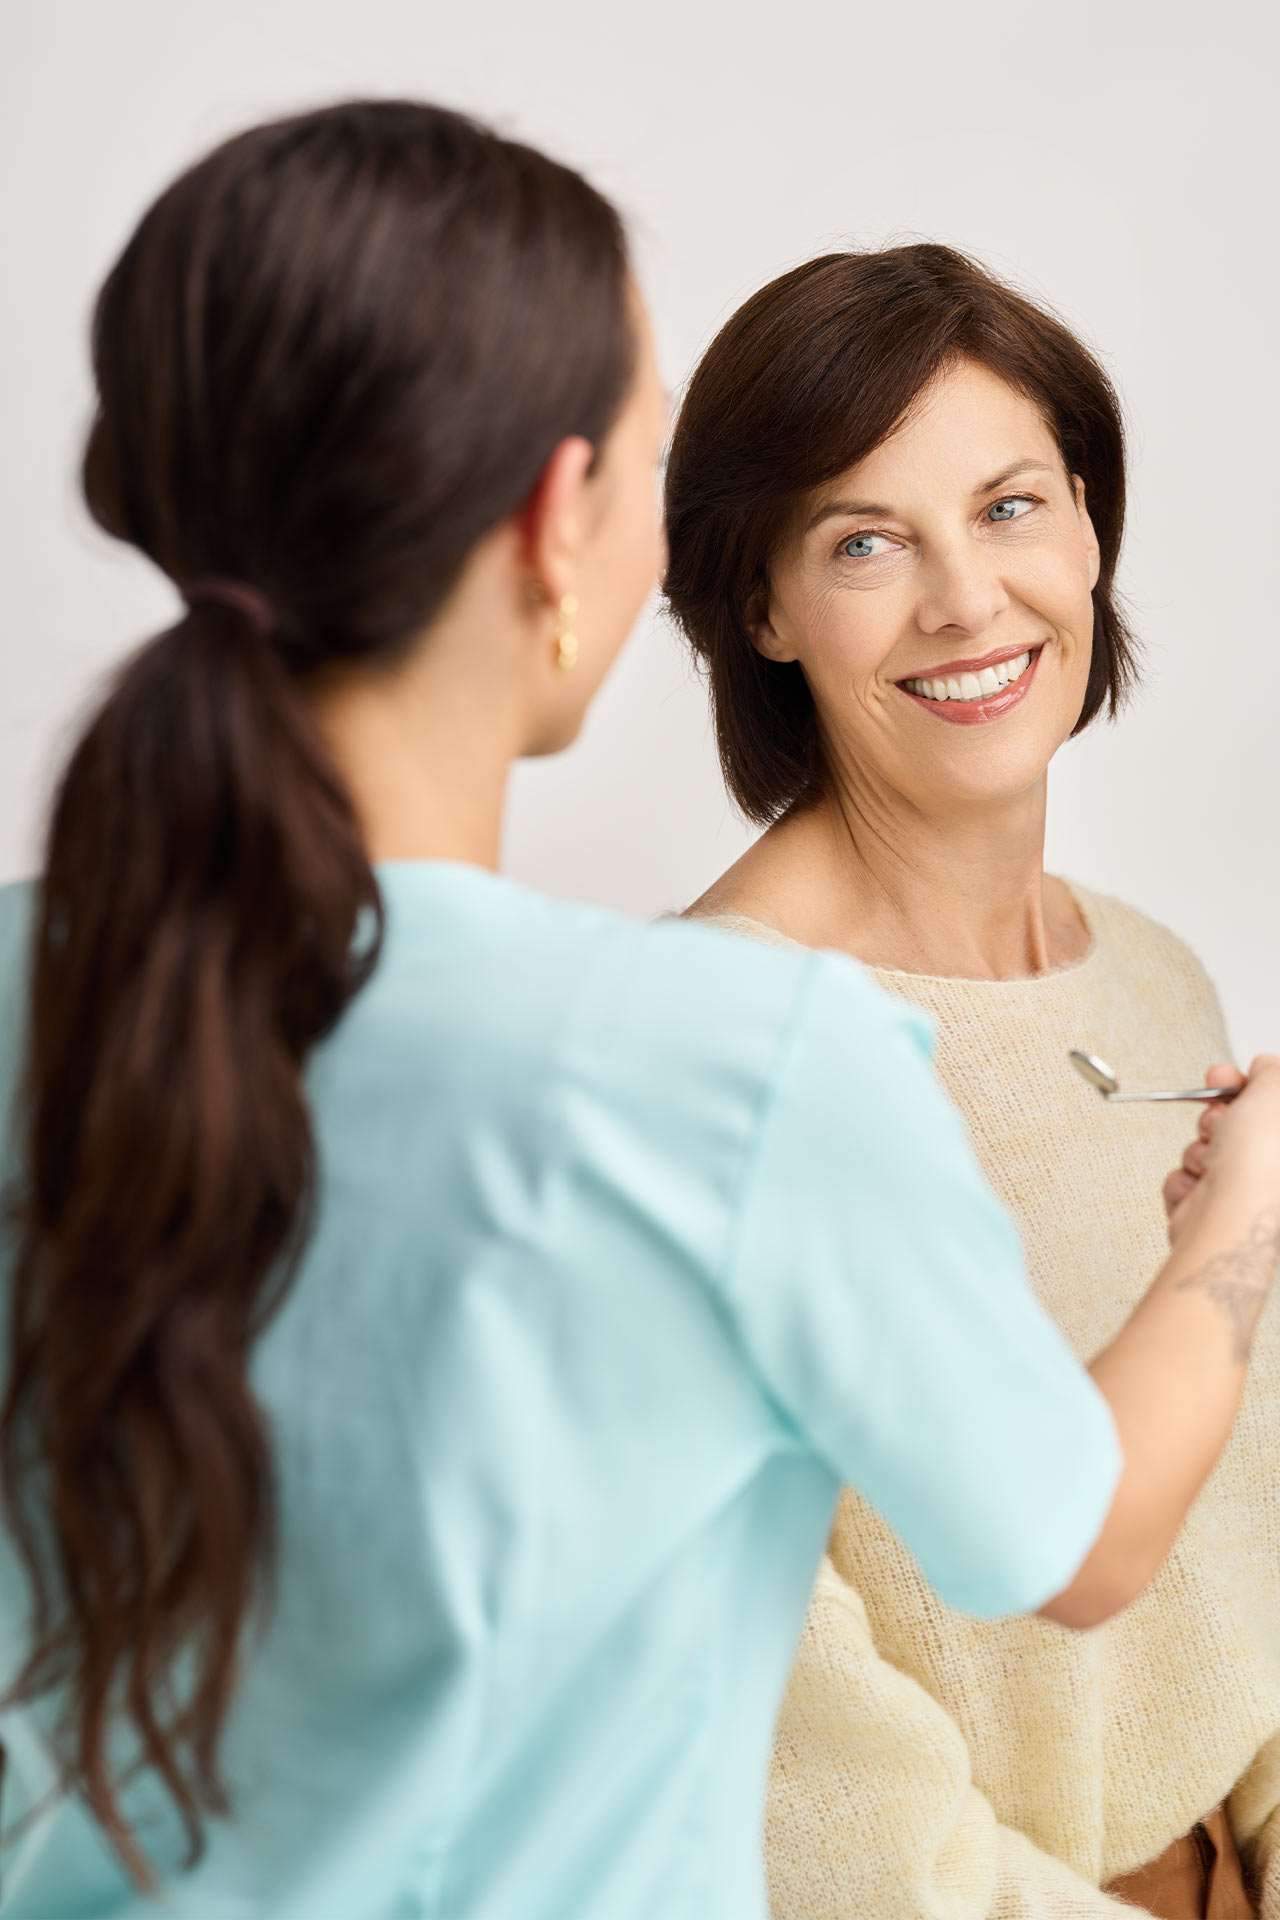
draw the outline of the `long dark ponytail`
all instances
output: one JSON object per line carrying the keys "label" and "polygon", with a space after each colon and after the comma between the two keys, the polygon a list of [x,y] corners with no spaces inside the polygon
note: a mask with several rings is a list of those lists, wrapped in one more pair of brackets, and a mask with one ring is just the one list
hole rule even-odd
{"label": "long dark ponytail", "polygon": [[217,1759],[247,1618],[267,1589],[273,1536],[272,1449],[247,1373],[254,1338],[287,1286],[306,1235],[316,1176],[302,1067],[377,961],[379,893],[348,797],[307,714],[305,680],[328,664],[391,657],[424,631],[479,537],[520,505],[561,437],[602,439],[627,390],[632,356],[623,236],[613,210],[573,172],[442,109],[388,101],[339,106],[239,135],[180,178],[148,212],[102,290],[93,328],[99,407],[85,456],[85,494],[99,523],[149,554],[191,600],[185,618],[126,664],[71,755],[53,808],[34,944],[6,1396],[0,1421],[0,1473],[36,1600],[31,1654],[11,1698],[65,1690],[64,1785],[81,1792],[136,1878],[148,1870],[120,1807],[108,1736],[123,1716],[139,1761],[161,1775],[198,1849],[204,1816],[225,1806]]}

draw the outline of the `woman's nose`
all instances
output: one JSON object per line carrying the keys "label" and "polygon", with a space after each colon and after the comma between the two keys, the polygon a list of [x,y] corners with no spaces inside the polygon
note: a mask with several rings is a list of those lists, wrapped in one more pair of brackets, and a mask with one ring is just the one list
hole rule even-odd
{"label": "woman's nose", "polygon": [[925,569],[916,617],[920,631],[930,634],[950,629],[967,634],[980,634],[1010,605],[1008,593],[992,558],[973,545],[958,545],[932,558]]}

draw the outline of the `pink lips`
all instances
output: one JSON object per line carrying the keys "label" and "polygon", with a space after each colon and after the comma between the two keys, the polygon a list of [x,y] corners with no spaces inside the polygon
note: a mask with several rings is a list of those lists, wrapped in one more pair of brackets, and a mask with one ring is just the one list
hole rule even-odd
{"label": "pink lips", "polygon": [[970,702],[949,701],[938,702],[910,692],[900,684],[899,689],[904,695],[939,719],[963,726],[981,725],[1003,717],[1024,700],[1035,676],[1042,648],[1033,650],[1029,666],[1016,682],[987,699]]}

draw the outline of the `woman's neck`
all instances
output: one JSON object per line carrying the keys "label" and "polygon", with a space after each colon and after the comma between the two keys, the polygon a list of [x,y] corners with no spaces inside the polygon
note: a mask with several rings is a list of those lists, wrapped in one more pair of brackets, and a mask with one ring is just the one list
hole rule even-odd
{"label": "woman's neck", "polygon": [[508,779],[528,728],[527,693],[521,673],[527,651],[522,630],[510,618],[495,570],[474,560],[444,610],[416,643],[387,665],[350,664],[315,676],[308,689],[310,709],[348,790],[372,861],[449,860],[497,868]]}
{"label": "woman's neck", "polygon": [[1067,887],[1043,873],[1045,790],[1043,782],[1027,793],[993,803],[949,804],[932,813],[897,796],[843,788],[778,822],[699,904],[699,911],[752,913],[807,945],[840,948],[873,966],[937,976],[998,980],[1045,973],[1083,957],[1090,938]]}

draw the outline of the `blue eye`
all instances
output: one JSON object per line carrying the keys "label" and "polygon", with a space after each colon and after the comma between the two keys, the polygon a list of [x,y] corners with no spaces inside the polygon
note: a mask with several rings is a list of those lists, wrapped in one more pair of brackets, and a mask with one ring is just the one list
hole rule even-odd
{"label": "blue eye", "polygon": [[1005,522],[1020,517],[1030,509],[1033,503],[1029,498],[1019,496],[1005,498],[993,504],[988,510],[987,517],[994,522]]}
{"label": "blue eye", "polygon": [[852,537],[841,545],[841,552],[850,558],[859,559],[873,557],[878,550],[876,542],[884,543],[884,536],[873,533],[862,533]]}

